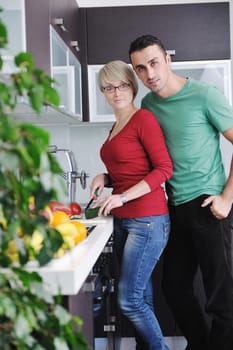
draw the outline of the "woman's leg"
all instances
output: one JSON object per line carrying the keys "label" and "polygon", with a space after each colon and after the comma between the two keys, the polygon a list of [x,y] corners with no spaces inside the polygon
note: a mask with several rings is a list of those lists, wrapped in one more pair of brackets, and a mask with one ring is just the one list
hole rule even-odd
{"label": "woman's leg", "polygon": [[168,215],[134,219],[122,219],[122,226],[128,233],[124,247],[118,292],[118,301],[123,313],[128,317],[144,341],[146,346],[145,350],[162,350],[167,349],[159,324],[153,311],[144,298],[146,288],[151,277],[152,272],[165,246],[169,235],[170,224]]}

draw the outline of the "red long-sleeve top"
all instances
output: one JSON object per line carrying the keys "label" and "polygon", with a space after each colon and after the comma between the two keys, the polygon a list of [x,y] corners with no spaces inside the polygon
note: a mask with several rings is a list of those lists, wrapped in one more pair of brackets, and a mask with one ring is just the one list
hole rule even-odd
{"label": "red long-sleeve top", "polygon": [[114,215],[121,218],[127,218],[157,215],[168,213],[167,203],[163,187],[161,185],[171,177],[172,173],[172,165],[170,157],[167,150],[162,132],[158,122],[154,115],[149,111],[140,108],[131,118],[124,128],[115,136],[111,139],[107,138],[100,151],[101,158],[105,165],[112,182],[113,194],[121,194],[128,189],[142,180],[146,181],[150,188],[151,192],[128,202],[122,207],[115,208],[110,212]]}

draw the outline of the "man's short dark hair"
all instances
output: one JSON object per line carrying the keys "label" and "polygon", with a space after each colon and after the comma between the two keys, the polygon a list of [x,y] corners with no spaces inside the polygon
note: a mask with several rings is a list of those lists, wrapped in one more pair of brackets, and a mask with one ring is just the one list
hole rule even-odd
{"label": "man's short dark hair", "polygon": [[138,51],[152,45],[157,45],[163,52],[166,57],[166,50],[163,44],[159,38],[152,35],[146,34],[148,35],[143,35],[137,38],[133,41],[131,42],[129,50],[129,57],[133,52]]}

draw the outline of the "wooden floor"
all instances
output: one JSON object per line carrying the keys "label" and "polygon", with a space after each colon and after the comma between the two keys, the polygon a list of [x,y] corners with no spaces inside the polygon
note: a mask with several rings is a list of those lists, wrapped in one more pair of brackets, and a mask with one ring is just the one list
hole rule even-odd
{"label": "wooden floor", "polygon": [[[166,342],[169,348],[169,350],[184,350],[186,345],[186,342],[184,338],[182,337],[166,337]],[[134,338],[122,338],[120,350],[135,350],[135,342]],[[105,338],[99,338],[95,339],[95,350],[108,350],[108,349]]]}

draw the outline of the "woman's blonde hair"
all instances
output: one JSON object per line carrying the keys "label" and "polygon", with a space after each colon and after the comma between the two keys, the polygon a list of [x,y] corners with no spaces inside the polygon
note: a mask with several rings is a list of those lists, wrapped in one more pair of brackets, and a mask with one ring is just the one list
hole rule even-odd
{"label": "woman's blonde hair", "polygon": [[98,76],[98,84],[101,91],[103,91],[103,87],[109,84],[109,82],[120,81],[131,84],[133,89],[133,95],[135,99],[135,97],[138,91],[138,84],[136,76],[134,73],[133,69],[126,63],[120,60],[116,60],[108,63],[103,67],[100,70]]}

